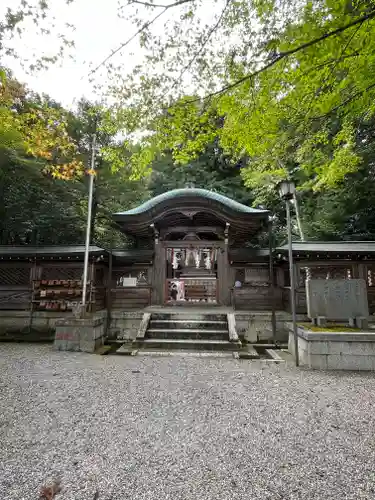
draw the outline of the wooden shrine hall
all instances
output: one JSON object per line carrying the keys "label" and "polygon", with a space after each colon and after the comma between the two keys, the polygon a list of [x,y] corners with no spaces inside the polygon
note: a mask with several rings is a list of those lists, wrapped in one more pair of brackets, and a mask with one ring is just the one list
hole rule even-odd
{"label": "wooden shrine hall", "polygon": [[[194,307],[209,308],[220,306],[245,313],[289,311],[290,290],[287,248],[259,248],[260,237],[272,232],[268,211],[248,207],[215,192],[202,189],[188,188],[173,190],[158,196],[131,210],[113,214],[114,223],[118,229],[134,239],[134,248],[112,250],[90,246],[89,285],[87,291],[87,303],[90,311],[124,312],[141,311],[149,307],[167,307],[172,305],[182,308]],[[4,318],[24,317],[24,322],[37,318],[60,317],[70,313],[81,300],[84,246],[1,246],[0,251],[0,324]],[[363,278],[367,284],[370,313],[375,313],[375,242],[295,242],[294,246],[297,306],[298,314],[306,315],[305,279],[310,277],[323,279],[338,278],[342,279]]]}
{"label": "wooden shrine hall", "polygon": [[213,192],[200,189],[189,188],[171,191],[156,197],[132,210],[114,215],[114,220],[125,233],[134,237],[139,244],[153,248],[153,264],[149,272],[149,282],[152,286],[151,305],[161,305],[169,303],[176,303],[180,305],[208,304],[231,305],[231,288],[235,283],[235,271],[230,265],[230,249],[243,245],[254,238],[261,230],[268,230],[268,211],[253,209]]}

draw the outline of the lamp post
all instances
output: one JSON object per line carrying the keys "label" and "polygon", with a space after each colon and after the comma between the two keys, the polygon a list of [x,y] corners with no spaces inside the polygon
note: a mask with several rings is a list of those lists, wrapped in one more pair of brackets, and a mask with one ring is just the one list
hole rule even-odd
{"label": "lamp post", "polygon": [[91,147],[91,160],[90,165],[91,167],[89,181],[89,186],[88,209],[86,231],[85,245],[83,278],[82,299],[82,312],[86,312],[86,301],[88,278],[88,270],[90,247],[91,230],[92,208],[94,181],[95,160],[96,150],[96,134],[94,132]]}
{"label": "lamp post", "polygon": [[288,239],[288,255],[289,261],[290,283],[290,290],[291,308],[294,339],[295,359],[296,366],[299,366],[298,338],[296,312],[295,289],[295,277],[293,261],[292,236],[291,218],[290,211],[290,205],[296,190],[294,182],[289,180],[284,180],[278,185],[280,197],[285,201],[286,208]]}

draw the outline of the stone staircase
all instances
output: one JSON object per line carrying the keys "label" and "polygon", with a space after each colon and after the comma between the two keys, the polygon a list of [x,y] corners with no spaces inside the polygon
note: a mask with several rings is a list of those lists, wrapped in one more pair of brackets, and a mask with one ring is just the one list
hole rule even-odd
{"label": "stone staircase", "polygon": [[278,363],[285,361],[274,349],[275,345],[265,344],[252,345],[246,342],[242,343],[237,334],[235,316],[234,312],[224,312],[184,310],[174,310],[170,307],[168,311],[144,312],[140,323],[137,327],[137,335],[133,341],[117,339],[108,340],[106,345],[102,346],[103,354],[134,355],[169,356],[222,357],[240,359],[272,361]]}
{"label": "stone staircase", "polygon": [[241,343],[236,335],[231,337],[229,327],[227,314],[213,314],[195,313],[192,311],[185,314],[177,313],[153,313],[144,316],[143,323],[139,331],[136,339],[133,343],[132,348],[137,349],[141,352],[185,351],[218,352],[228,352],[238,351],[241,347]]}

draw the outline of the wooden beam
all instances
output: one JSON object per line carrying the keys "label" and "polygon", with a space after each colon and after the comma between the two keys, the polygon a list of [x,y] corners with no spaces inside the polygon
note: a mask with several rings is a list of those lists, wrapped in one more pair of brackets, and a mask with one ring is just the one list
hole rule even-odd
{"label": "wooden beam", "polygon": [[173,226],[175,227],[165,228],[161,229],[160,233],[163,237],[171,233],[184,233],[193,232],[197,233],[202,232],[209,232],[222,235],[224,234],[224,227],[216,226]]}

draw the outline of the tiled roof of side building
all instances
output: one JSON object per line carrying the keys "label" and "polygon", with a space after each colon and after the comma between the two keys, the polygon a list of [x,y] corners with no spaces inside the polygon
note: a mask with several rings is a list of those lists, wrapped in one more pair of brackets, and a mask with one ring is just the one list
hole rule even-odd
{"label": "tiled roof of side building", "polygon": [[[293,252],[311,252],[315,253],[319,252],[326,253],[349,253],[375,253],[375,241],[333,241],[329,242],[317,241],[307,241],[303,242],[299,241],[300,242],[293,242]],[[289,246],[285,245],[278,248],[279,251],[287,252]]]}
{"label": "tiled roof of side building", "polygon": [[[20,255],[59,255],[64,254],[77,255],[85,253],[85,245],[40,245],[36,246],[26,245],[0,245],[0,255],[13,255],[11,254]],[[101,248],[94,245],[91,245],[89,249],[90,253],[99,254],[106,251]]]}

